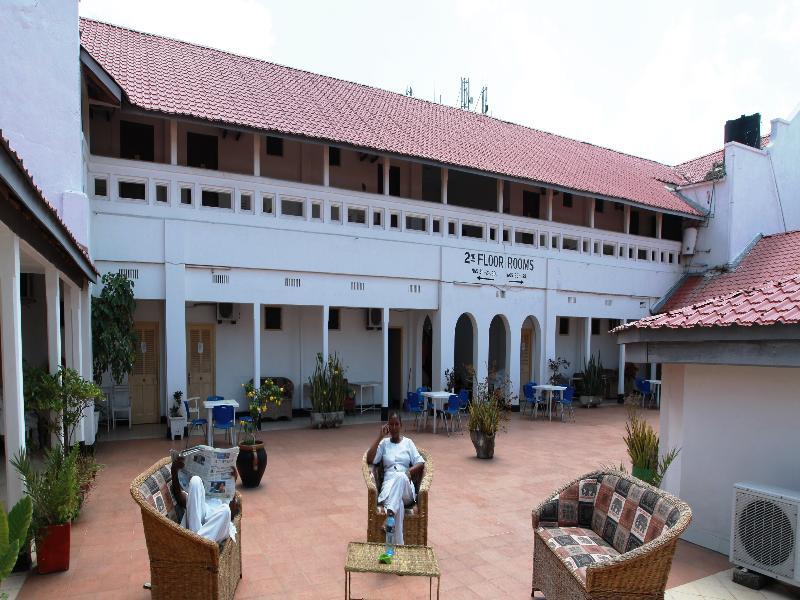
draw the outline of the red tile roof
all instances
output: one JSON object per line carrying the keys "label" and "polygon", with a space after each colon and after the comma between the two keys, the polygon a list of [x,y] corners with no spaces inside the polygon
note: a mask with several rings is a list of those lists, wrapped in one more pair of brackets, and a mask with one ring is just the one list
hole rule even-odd
{"label": "red tile roof", "polygon": [[19,171],[31,188],[36,197],[46,209],[54,218],[73,246],[87,261],[90,267],[97,276],[99,274],[88,253],[86,247],[79,243],[74,235],[61,218],[56,209],[45,197],[42,191],[36,184],[32,176],[25,166],[21,158],[12,147],[0,128],[0,145],[16,165]]}
{"label": "red tile roof", "polygon": [[756,287],[713,298],[697,304],[639,320],[616,328],[614,332],[635,329],[686,328],[698,327],[767,325],[800,323],[800,273],[780,280],[768,282]]}
{"label": "red tile roof", "polygon": [[711,298],[758,286],[764,283],[800,273],[800,230],[786,233],[765,236],[758,241],[739,264],[733,270],[726,272],[711,272],[704,275],[689,275],[670,296],[663,306],[660,312],[668,312],[682,307],[698,303]]}
{"label": "red tile roof", "polygon": [[90,20],[81,19],[81,45],[116,80],[132,104],[143,109],[226,124],[362,147],[382,152],[411,156],[446,164],[578,190],[607,197],[629,200],[650,207],[696,216],[699,212],[668,190],[664,182],[679,184],[687,182],[674,167],[481,115],[358,84]]}
{"label": "red tile roof", "polygon": [[[707,174],[712,170],[714,163],[721,162],[724,158],[724,148],[700,157],[687,161],[676,166],[675,169],[690,183],[698,183],[704,181]],[[761,136],[760,147],[763,148],[769,143],[769,135]]]}

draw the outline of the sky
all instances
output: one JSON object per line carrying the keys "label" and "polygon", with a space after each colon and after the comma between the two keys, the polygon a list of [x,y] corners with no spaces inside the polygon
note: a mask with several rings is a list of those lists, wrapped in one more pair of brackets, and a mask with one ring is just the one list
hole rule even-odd
{"label": "sky", "polygon": [[467,77],[477,109],[482,86],[488,87],[489,114],[494,117],[674,165],[722,147],[724,122],[744,114],[760,113],[762,134],[769,132],[771,118],[791,118],[800,100],[800,2],[789,0],[750,0],[645,2],[616,0],[552,2],[497,0],[373,2],[342,0],[331,2],[249,0],[79,0],[80,15],[402,93],[410,87],[414,96],[457,107],[461,77]]}

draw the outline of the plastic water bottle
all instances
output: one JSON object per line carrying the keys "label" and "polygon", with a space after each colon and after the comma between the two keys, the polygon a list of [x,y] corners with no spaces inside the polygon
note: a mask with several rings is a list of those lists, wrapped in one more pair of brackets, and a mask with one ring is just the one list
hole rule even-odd
{"label": "plastic water bottle", "polygon": [[393,514],[390,510],[385,524],[386,535],[385,542],[386,548],[385,553],[390,557],[394,555],[395,545],[395,519]]}

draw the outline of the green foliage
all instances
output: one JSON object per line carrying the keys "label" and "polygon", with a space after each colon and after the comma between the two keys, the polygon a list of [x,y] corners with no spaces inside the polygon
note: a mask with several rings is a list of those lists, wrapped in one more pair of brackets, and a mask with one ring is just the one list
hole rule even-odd
{"label": "green foliage", "polygon": [[279,386],[271,378],[265,378],[260,387],[255,389],[252,379],[242,385],[248,404],[249,413],[253,420],[252,422],[242,421],[242,426],[245,433],[243,443],[251,445],[255,443],[255,434],[257,423],[269,409],[270,405],[280,406],[282,402],[284,393],[284,388]]}
{"label": "green foliage", "polygon": [[597,359],[594,355],[590,356],[589,362],[584,364],[584,372],[582,384],[584,394],[591,396],[602,396],[604,392],[604,383],[603,379],[604,369],[598,352]]}
{"label": "green foliage", "polygon": [[0,580],[5,579],[11,572],[16,562],[20,550],[26,541],[32,517],[32,502],[29,496],[23,496],[6,516],[5,508],[0,505]]}
{"label": "green foliage", "polygon": [[468,408],[468,428],[472,431],[480,431],[487,435],[493,435],[500,431],[505,431],[505,425],[509,418],[508,412],[511,404],[516,397],[510,392],[511,386],[510,379],[506,376],[498,379],[489,375],[481,381],[476,381],[473,387],[473,396]]}
{"label": "green foliage", "polygon": [[349,390],[345,382],[345,369],[336,353],[329,355],[327,361],[324,361],[322,354],[318,353],[316,359],[316,364],[314,372],[308,380],[311,391],[312,408],[314,412],[338,412],[343,410],[343,402]]}
{"label": "green foliage", "polygon": [[133,289],[133,282],[120,273],[106,273],[102,278],[103,288],[99,297],[92,297],[92,330],[93,374],[95,382],[100,383],[104,372],[110,369],[114,382],[121,384],[125,375],[130,373],[133,368],[137,338],[133,329],[135,305]]}
{"label": "green foliage", "polygon": [[561,373],[561,369],[569,368],[570,362],[561,357],[550,359],[548,359],[548,369],[551,373],[549,380],[550,385],[557,385],[563,382],[564,377]]}
{"label": "green foliage", "polygon": [[97,473],[104,467],[96,462],[93,456],[86,454],[79,454],[76,463],[76,475],[80,492],[78,499],[78,510],[80,510],[92,486]]}
{"label": "green foliage", "polygon": [[626,434],[624,438],[633,467],[646,469],[653,473],[652,481],[647,482],[659,488],[667,470],[678,454],[680,449],[673,448],[667,451],[659,459],[659,437],[651,426],[640,414],[636,407],[630,407],[626,427]]}
{"label": "green foliage", "polygon": [[180,416],[181,408],[181,402],[183,394],[184,393],[180,390],[173,392],[173,404],[170,408],[170,417],[174,418]]}
{"label": "green foliage", "polygon": [[32,514],[31,527],[34,538],[41,539],[43,528],[50,525],[59,525],[69,522],[77,516],[80,506],[80,491],[77,466],[78,450],[76,446],[63,453],[59,450],[52,449],[45,452],[44,464],[41,469],[35,468],[28,453],[24,451],[10,460],[12,464],[20,474],[23,479],[25,491],[32,501]]}

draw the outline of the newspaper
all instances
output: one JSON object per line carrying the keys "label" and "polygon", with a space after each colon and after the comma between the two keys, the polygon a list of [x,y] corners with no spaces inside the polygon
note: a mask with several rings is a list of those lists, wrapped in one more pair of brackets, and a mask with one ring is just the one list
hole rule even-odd
{"label": "newspaper", "polygon": [[199,476],[203,482],[206,492],[206,497],[229,501],[233,498],[235,491],[235,480],[231,473],[236,464],[239,448],[216,449],[206,445],[199,445],[180,452],[173,451],[173,457],[180,456],[184,458],[184,467],[179,473],[179,479],[182,486],[187,490],[189,481],[193,475]]}

